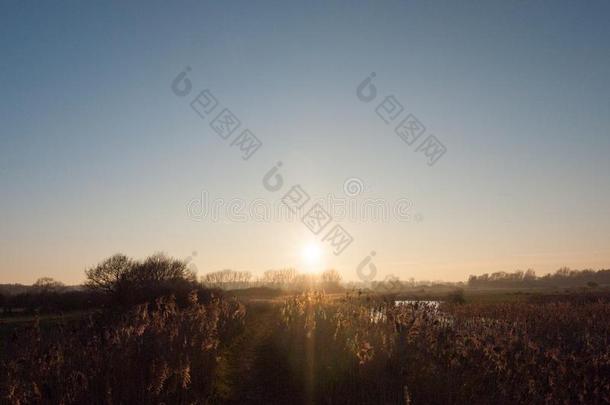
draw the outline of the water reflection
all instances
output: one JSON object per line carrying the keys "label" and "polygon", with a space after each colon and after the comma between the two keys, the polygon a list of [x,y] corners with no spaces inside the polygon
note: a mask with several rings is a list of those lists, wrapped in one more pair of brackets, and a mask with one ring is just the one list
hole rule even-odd
{"label": "water reflection", "polygon": [[[431,300],[395,300],[394,303],[395,306],[411,306],[415,310],[426,310],[438,316],[440,313],[439,309],[440,307],[441,301]],[[370,318],[372,323],[376,323],[383,322],[387,319],[385,312],[386,308],[382,307],[376,307],[370,309]]]}
{"label": "water reflection", "polygon": [[421,308],[421,309],[425,308],[438,310],[442,301],[430,300],[396,300],[394,302],[395,306],[407,305],[411,305],[417,308]]}

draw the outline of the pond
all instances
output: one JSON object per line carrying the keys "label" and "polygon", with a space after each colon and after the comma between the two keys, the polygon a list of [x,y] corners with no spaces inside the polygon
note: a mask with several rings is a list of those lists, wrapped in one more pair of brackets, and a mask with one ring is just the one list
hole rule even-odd
{"label": "pond", "polygon": [[[430,309],[436,314],[438,314],[439,308],[442,301],[430,300],[398,300],[394,301],[394,306],[412,306],[416,309]],[[386,320],[386,315],[383,310],[381,310],[378,308],[371,308],[370,312],[371,322],[376,323],[381,322]]]}
{"label": "pond", "polygon": [[397,306],[405,305],[409,305],[425,307],[437,310],[439,309],[441,302],[442,301],[430,300],[397,300],[393,302]]}

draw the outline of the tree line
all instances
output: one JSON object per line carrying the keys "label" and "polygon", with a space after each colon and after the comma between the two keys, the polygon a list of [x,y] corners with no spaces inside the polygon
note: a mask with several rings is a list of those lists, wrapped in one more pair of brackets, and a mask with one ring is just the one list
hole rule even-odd
{"label": "tree line", "polygon": [[468,280],[468,287],[541,287],[560,288],[584,286],[594,288],[600,285],[610,284],[610,269],[605,269],[597,271],[589,269],[581,270],[574,270],[564,267],[559,269],[554,273],[548,274],[541,276],[537,276],[534,270],[528,269],[527,271],[503,272],[487,273],[479,276],[471,275]]}
{"label": "tree line", "polygon": [[321,275],[301,274],[291,268],[267,271],[260,277],[254,278],[250,272],[226,269],[205,274],[198,280],[196,274],[188,267],[188,262],[171,258],[161,253],[156,253],[143,260],[135,260],[122,254],[113,255],[85,271],[86,280],[82,286],[69,287],[49,277],[40,278],[31,286],[9,286],[0,293],[0,306],[4,313],[38,313],[80,310],[103,307],[127,307],[147,302],[153,302],[156,298],[173,295],[178,303],[187,302],[189,294],[196,291],[201,302],[208,300],[216,291],[260,287],[279,289],[301,290],[313,287],[321,287],[329,291],[340,289],[341,277],[338,271],[331,269],[324,271]]}
{"label": "tree line", "polygon": [[299,273],[295,268],[284,268],[286,269],[269,270],[265,271],[261,277],[254,278],[250,272],[246,271],[236,271],[228,269],[207,273],[202,277],[202,281],[205,286],[219,288],[227,290],[257,287],[266,287],[279,289],[298,290],[307,289],[313,287],[321,287],[328,291],[337,290],[341,288],[342,277],[338,271],[334,269],[328,269],[319,274],[305,274]]}
{"label": "tree line", "polygon": [[[49,312],[79,310],[109,306],[123,307],[153,301],[159,297],[173,295],[179,303],[187,300],[188,295],[195,291],[203,302],[210,298],[214,291],[264,287],[294,291],[322,288],[328,292],[339,291],[349,286],[342,286],[342,277],[336,269],[329,269],[319,274],[303,274],[292,268],[265,271],[260,277],[254,277],[251,272],[226,269],[205,274],[199,280],[186,261],[174,259],[159,252],[143,260],[134,260],[122,254],[113,255],[85,271],[86,280],[83,286],[69,287],[51,278],[43,277],[29,287],[16,285],[0,290],[0,307],[5,312]],[[503,288],[530,288],[534,287],[557,288],[580,287],[596,288],[601,285],[610,285],[610,270],[574,270],[564,267],[551,274],[537,276],[534,270],[489,273],[469,276],[467,287],[474,288],[486,287]],[[412,281],[400,284],[401,288],[414,288],[418,284]],[[18,292],[10,293],[11,289]]]}

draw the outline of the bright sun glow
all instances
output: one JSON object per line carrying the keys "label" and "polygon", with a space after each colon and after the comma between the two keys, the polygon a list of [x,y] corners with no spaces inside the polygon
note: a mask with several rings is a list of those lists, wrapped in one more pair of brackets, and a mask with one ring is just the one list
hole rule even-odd
{"label": "bright sun glow", "polygon": [[322,249],[316,244],[312,243],[305,246],[302,251],[302,256],[304,261],[307,266],[309,271],[319,270],[317,268],[320,264],[322,253]]}

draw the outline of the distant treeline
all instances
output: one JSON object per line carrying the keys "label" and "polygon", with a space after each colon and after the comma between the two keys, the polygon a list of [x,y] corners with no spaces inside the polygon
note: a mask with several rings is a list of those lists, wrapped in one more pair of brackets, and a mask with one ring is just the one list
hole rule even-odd
{"label": "distant treeline", "polygon": [[[340,273],[332,268],[319,274],[302,274],[291,268],[267,271],[260,277],[254,278],[250,272],[244,271],[225,270],[204,274],[198,281],[195,274],[188,267],[186,262],[167,257],[162,254],[155,254],[142,261],[134,260],[120,254],[111,257],[86,271],[86,282],[81,286],[67,286],[50,278],[41,278],[31,286],[12,284],[0,285],[0,310],[5,313],[70,311],[104,307],[127,307],[146,302],[152,302],[159,297],[173,295],[179,303],[186,302],[190,292],[196,292],[202,302],[209,300],[214,293],[220,290],[261,289],[300,291],[321,288],[330,293],[350,289],[371,288],[363,283],[343,283]],[[610,284],[610,270],[572,270],[568,268],[562,268],[551,274],[537,276],[534,271],[498,272],[469,277],[467,284],[457,283],[401,281],[397,279],[389,287],[394,291],[426,287],[430,288],[463,287],[529,288],[533,287],[556,288],[586,287],[591,289]],[[390,288],[380,289],[385,292]]]}
{"label": "distant treeline", "polygon": [[321,287],[328,291],[336,290],[341,288],[342,277],[338,271],[334,269],[328,269],[319,274],[307,274],[299,273],[295,268],[284,268],[286,269],[269,270],[265,271],[261,277],[254,278],[250,272],[246,271],[236,271],[229,269],[208,273],[202,276],[201,280],[204,285],[210,288],[219,288],[228,290],[263,287],[278,289],[298,290],[299,291],[313,287]]}
{"label": "distant treeline", "polygon": [[86,281],[82,286],[66,286],[60,282],[48,277],[41,278],[31,286],[12,284],[0,285],[0,311],[6,314],[35,313],[82,310],[105,307],[124,308],[148,302],[152,302],[161,297],[173,296],[179,305],[186,303],[190,293],[196,292],[200,302],[207,302],[214,294],[219,295],[222,290],[258,289],[268,294],[281,289],[299,291],[315,287],[331,291],[341,290],[341,276],[336,270],[330,269],[318,274],[302,274],[293,269],[268,270],[260,277],[254,278],[250,272],[244,271],[224,270],[207,273],[198,280],[195,273],[191,271],[186,262],[157,253],[143,260],[135,260],[120,254],[108,258],[85,271]]}
{"label": "distant treeline", "polygon": [[83,286],[73,287],[66,287],[62,283],[47,277],[39,279],[34,285],[26,287],[17,285],[3,285],[0,291],[0,307],[4,313],[41,313],[63,311],[83,310],[102,307],[123,308],[154,301],[161,297],[173,296],[178,305],[185,305],[192,293],[196,293],[200,302],[208,302],[215,292],[196,280],[196,276],[188,267],[186,262],[170,258],[162,254],[155,254],[141,261],[117,254],[86,270],[86,281]]}
{"label": "distant treeline", "polygon": [[541,287],[560,288],[586,286],[592,288],[606,284],[610,284],[610,269],[606,269],[597,271],[588,269],[586,270],[574,270],[564,267],[551,274],[547,274],[543,276],[537,276],[534,270],[518,271],[510,273],[506,272],[498,272],[476,276],[472,274],[469,278],[468,283],[468,287]]}

